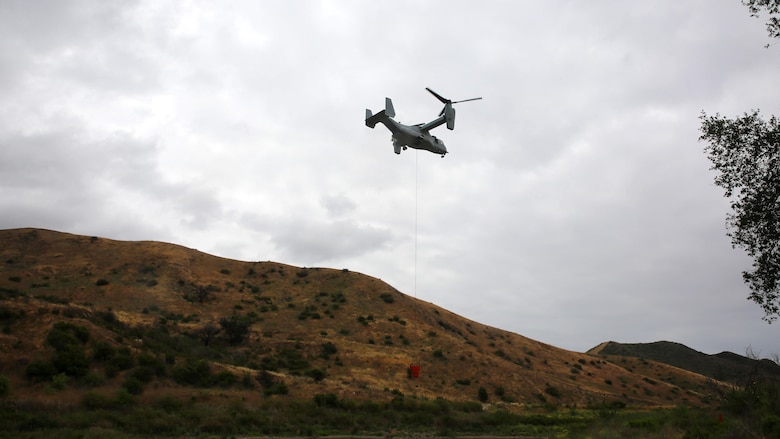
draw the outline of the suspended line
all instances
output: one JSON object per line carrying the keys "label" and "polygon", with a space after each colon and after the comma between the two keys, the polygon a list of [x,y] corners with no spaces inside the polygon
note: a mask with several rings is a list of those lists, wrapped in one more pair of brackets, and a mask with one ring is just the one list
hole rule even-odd
{"label": "suspended line", "polygon": [[415,150],[415,216],[414,239],[414,293],[416,299],[417,297],[417,247],[418,225],[418,152],[419,151]]}

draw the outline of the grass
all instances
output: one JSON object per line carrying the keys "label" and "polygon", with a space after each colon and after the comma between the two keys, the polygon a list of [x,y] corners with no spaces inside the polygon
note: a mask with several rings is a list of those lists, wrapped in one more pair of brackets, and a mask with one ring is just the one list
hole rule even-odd
{"label": "grass", "polygon": [[743,428],[738,419],[728,419],[721,424],[715,413],[693,408],[660,409],[649,411],[600,408],[584,409],[564,409],[550,412],[532,408],[518,412],[500,408],[484,410],[480,403],[421,399],[398,396],[386,401],[356,401],[339,398],[332,394],[320,394],[309,400],[246,397],[236,396],[219,398],[193,393],[190,397],[159,394],[142,402],[136,397],[120,390],[114,394],[90,390],[84,394],[80,403],[65,409],[33,405],[0,412],[0,437],[123,437],[243,435],[284,436],[325,436],[330,435],[399,436],[454,436],[458,435],[558,437],[565,438],[653,438],[684,437],[724,437]]}

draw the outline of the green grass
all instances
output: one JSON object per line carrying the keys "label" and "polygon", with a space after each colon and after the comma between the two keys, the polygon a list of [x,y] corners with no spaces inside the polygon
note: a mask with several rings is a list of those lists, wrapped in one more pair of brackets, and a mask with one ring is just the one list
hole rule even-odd
{"label": "green grass", "polygon": [[47,437],[104,437],[108,438],[254,435],[269,436],[385,435],[440,436],[480,435],[485,436],[531,436],[565,438],[664,438],[672,436],[683,437],[725,437],[744,428],[738,419],[727,419],[720,424],[716,413],[692,408],[661,409],[650,411],[602,408],[546,411],[532,408],[521,413],[499,408],[484,410],[480,403],[409,398],[399,395],[388,401],[357,401],[341,399],[332,394],[317,395],[310,400],[298,400],[278,397],[266,398],[256,404],[249,404],[239,396],[216,403],[196,398],[180,398],[163,394],[143,403],[137,397],[121,391],[115,392],[86,391],[80,404],[65,410],[32,406],[0,411],[0,437],[42,438]]}

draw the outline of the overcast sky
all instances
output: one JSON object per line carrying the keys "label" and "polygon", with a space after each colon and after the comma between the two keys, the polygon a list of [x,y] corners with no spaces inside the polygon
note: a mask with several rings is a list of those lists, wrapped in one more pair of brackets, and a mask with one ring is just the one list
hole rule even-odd
{"label": "overcast sky", "polygon": [[[669,340],[712,354],[727,350],[744,355],[747,347],[764,357],[780,352],[780,322],[767,325],[740,277],[751,261],[731,245],[724,226],[728,207],[698,139],[701,111],[733,117],[755,108],[767,115],[780,113],[780,45],[770,46],[764,25],[736,0],[572,1],[204,1],[0,0],[0,228],[37,227],[122,240],[156,240],[179,244],[219,256],[248,261],[275,261],[299,266],[345,268],[380,278],[399,290],[473,320],[579,352],[609,340],[630,343]],[[365,108],[379,111],[391,96],[400,122],[421,123],[435,118],[442,106],[424,87],[455,100],[482,96],[484,100],[459,104],[456,130],[434,129],[451,152],[445,157],[411,149],[395,156],[387,129],[364,126]]]}

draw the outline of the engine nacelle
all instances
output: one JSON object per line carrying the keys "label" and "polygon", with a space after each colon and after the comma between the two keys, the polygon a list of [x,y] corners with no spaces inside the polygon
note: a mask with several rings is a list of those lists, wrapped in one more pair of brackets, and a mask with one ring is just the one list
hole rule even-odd
{"label": "engine nacelle", "polygon": [[444,113],[447,128],[450,130],[454,129],[455,120],[455,116],[456,114],[455,110],[451,104],[447,104],[445,108]]}

